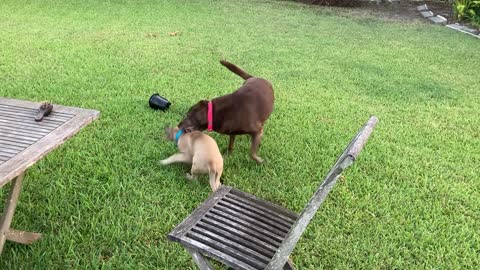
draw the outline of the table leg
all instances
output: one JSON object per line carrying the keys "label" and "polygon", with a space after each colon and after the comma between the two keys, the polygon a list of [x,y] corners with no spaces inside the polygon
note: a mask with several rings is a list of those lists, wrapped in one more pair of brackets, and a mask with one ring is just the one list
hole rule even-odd
{"label": "table leg", "polygon": [[11,181],[11,185],[10,192],[7,198],[5,206],[4,211],[0,220],[0,254],[2,253],[3,247],[6,240],[12,241],[25,244],[30,244],[37,240],[41,237],[41,234],[35,233],[26,232],[10,229],[10,227],[13,217],[20,193],[23,179],[25,172],[24,172]]}

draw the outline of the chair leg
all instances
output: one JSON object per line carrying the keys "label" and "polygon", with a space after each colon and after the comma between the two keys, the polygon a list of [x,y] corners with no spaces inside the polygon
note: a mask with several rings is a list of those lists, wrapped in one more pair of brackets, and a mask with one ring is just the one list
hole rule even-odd
{"label": "chair leg", "polygon": [[202,254],[195,250],[187,247],[184,248],[191,254],[191,255],[193,259],[198,266],[200,270],[214,270],[210,263],[208,261]]}
{"label": "chair leg", "polygon": [[2,253],[3,247],[7,237],[16,207],[21,189],[22,184],[24,175],[24,172],[11,181],[11,185],[10,192],[8,196],[5,204],[5,208],[0,221],[0,254]]}
{"label": "chair leg", "polygon": [[0,220],[0,256],[1,254],[6,240],[24,244],[30,244],[37,240],[41,238],[41,234],[37,233],[33,233],[15,230],[11,229],[10,227],[15,211],[20,193],[22,185],[25,172],[24,172],[11,181],[11,185],[10,192],[7,198],[5,205],[4,211]]}
{"label": "chair leg", "polygon": [[284,265],[283,269],[286,270],[296,270],[296,269],[293,263],[290,258],[289,258],[285,265]]}

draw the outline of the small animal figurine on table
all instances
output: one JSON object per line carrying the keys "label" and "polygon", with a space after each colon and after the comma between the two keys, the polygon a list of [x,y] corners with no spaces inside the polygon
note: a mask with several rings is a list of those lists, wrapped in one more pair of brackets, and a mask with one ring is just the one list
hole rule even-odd
{"label": "small animal figurine on table", "polygon": [[53,106],[51,103],[47,102],[42,102],[42,103],[39,108],[38,112],[35,118],[35,121],[39,122],[43,120],[44,117],[49,115],[52,111],[53,110]]}

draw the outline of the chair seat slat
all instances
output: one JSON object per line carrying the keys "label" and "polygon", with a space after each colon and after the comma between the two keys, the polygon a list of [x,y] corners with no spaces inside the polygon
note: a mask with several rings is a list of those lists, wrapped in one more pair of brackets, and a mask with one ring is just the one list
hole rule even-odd
{"label": "chair seat slat", "polygon": [[196,224],[197,226],[222,236],[235,242],[245,246],[252,249],[266,257],[271,258],[275,252],[275,248],[259,240],[239,231],[232,232],[221,226],[218,226],[210,220],[203,220]]}
{"label": "chair seat slat", "polygon": [[234,212],[237,215],[241,218],[243,218],[247,217],[255,220],[261,223],[266,226],[270,226],[278,231],[279,235],[284,236],[289,231],[290,227],[289,225],[286,225],[278,223],[274,220],[264,217],[249,210],[245,209],[244,209],[224,200],[221,200],[217,205],[217,207],[223,206],[224,207],[230,211]]}
{"label": "chair seat slat", "polygon": [[281,224],[289,228],[294,222],[295,221],[290,219],[286,220],[280,217],[275,213],[274,212],[269,210],[270,209],[262,209],[245,203],[240,200],[236,200],[235,198],[231,198],[227,196],[225,197],[223,201],[233,204],[239,207],[254,213]]}
{"label": "chair seat slat", "polygon": [[298,214],[283,207],[281,207],[268,201],[259,198],[251,194],[241,191],[237,189],[232,189],[230,193],[232,194],[248,200],[256,204],[269,208],[273,209],[292,219],[296,220],[298,218]]}
{"label": "chair seat slat", "polygon": [[218,260],[223,262],[227,265],[235,269],[250,270],[258,270],[258,269],[246,263],[220,251],[193,239],[189,238],[182,238],[181,243],[184,245],[197,250],[200,250],[202,254],[207,255]]}
{"label": "chair seat slat", "polygon": [[263,254],[258,252],[253,248],[251,246],[247,245],[245,241],[236,241],[232,238],[226,237],[224,235],[218,234],[213,231],[211,231],[202,226],[196,226],[190,231],[202,235],[211,239],[217,243],[221,243],[224,245],[229,247],[237,253],[242,254],[246,257],[248,257],[258,261],[264,264],[268,263],[270,259],[269,257]]}
{"label": "chair seat slat", "polygon": [[266,243],[267,243],[275,248],[277,248],[284,239],[276,235],[265,229],[259,228],[259,227],[242,220],[235,218],[229,218],[228,214],[220,213],[215,213],[213,210],[212,213],[207,213],[206,217],[217,222],[222,222],[225,226],[225,228],[237,230],[250,235],[253,237],[257,238]]}
{"label": "chair seat slat", "polygon": [[249,256],[246,252],[239,252],[239,250],[226,245],[218,241],[218,238],[216,239],[191,231],[187,233],[187,237],[197,241],[203,244],[208,246],[213,249],[220,251],[224,254],[228,255],[256,269],[260,269],[265,268],[266,264],[254,258]]}

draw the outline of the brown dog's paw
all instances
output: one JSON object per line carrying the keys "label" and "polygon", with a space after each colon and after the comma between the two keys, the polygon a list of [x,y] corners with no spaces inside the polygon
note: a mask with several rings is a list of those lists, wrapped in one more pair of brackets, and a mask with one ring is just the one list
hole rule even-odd
{"label": "brown dog's paw", "polygon": [[264,162],[265,161],[261,158],[257,156],[251,158],[255,161],[256,161],[257,164],[263,164]]}

